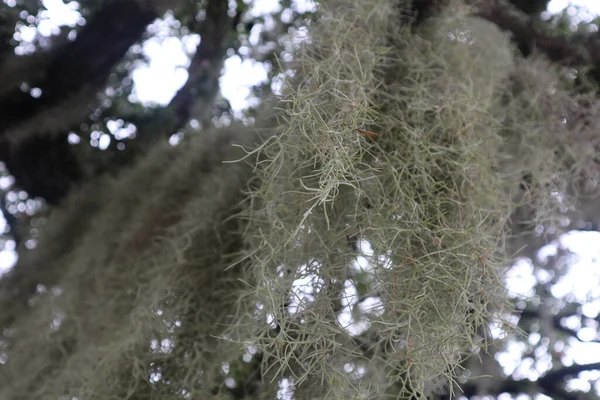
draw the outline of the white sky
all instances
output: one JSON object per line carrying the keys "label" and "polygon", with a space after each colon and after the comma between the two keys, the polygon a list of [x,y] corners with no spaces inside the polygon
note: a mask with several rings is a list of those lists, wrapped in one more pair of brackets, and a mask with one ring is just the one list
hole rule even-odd
{"label": "white sky", "polygon": [[551,13],[555,14],[563,10],[571,5],[584,7],[588,9],[592,14],[599,15],[600,13],[600,0],[553,0],[549,2],[547,10]]}

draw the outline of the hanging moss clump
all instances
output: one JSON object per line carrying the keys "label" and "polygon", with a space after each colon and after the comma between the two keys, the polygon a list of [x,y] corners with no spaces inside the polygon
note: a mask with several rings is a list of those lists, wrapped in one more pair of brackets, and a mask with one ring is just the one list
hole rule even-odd
{"label": "hanging moss clump", "polygon": [[192,399],[271,398],[325,399],[424,398],[452,389],[459,365],[472,353],[486,348],[482,332],[501,317],[508,304],[499,274],[535,229],[558,229],[565,210],[573,209],[581,192],[593,192],[599,174],[592,150],[598,143],[593,131],[600,119],[593,89],[575,83],[566,70],[552,66],[540,56],[522,59],[506,35],[457,0],[415,28],[405,19],[409,1],[332,0],[323,3],[304,43],[298,46],[281,96],[268,99],[254,128],[241,125],[207,131],[176,146],[159,146],[117,178],[103,177],[80,189],[49,216],[37,249],[23,253],[15,269],[0,281],[0,399]]}
{"label": "hanging moss clump", "polygon": [[[501,315],[506,303],[498,273],[514,249],[504,244],[516,226],[515,212],[527,209],[517,228],[530,233],[539,224],[550,223],[561,214],[555,192],[580,173],[566,166],[575,162],[547,154],[575,151],[581,145],[551,128],[553,124],[541,116],[548,111],[561,116],[573,95],[569,92],[542,100],[530,90],[514,90],[519,81],[536,81],[522,69],[528,63],[547,70],[536,61],[519,59],[508,38],[495,25],[472,16],[472,10],[456,1],[415,31],[397,23],[402,17],[396,2],[347,1],[342,3],[328,2],[309,42],[299,52],[295,78],[290,79],[282,97],[281,128],[260,147],[261,162],[255,168],[261,183],[250,195],[253,201],[246,213],[250,288],[241,301],[259,304],[242,322],[257,337],[250,342],[263,352],[263,369],[288,378],[296,384],[295,395],[305,399],[325,392],[327,398],[422,398],[453,386],[453,377],[464,358],[483,345],[481,332]],[[538,184],[526,194],[514,192],[528,175],[537,181],[551,179],[553,184]],[[536,157],[528,157],[514,143],[523,140],[541,148]],[[548,109],[543,112],[528,112],[521,102]],[[594,168],[591,155],[577,163]]]}

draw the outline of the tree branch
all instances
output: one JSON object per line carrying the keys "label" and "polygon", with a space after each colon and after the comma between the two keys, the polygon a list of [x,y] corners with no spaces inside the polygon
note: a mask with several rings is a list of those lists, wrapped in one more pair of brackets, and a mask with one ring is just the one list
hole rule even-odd
{"label": "tree branch", "polygon": [[[205,7],[205,18],[201,23],[198,32],[201,39],[188,69],[188,78],[186,82],[177,92],[166,107],[150,111],[151,118],[143,117],[141,122],[138,113],[131,116],[120,116],[125,120],[133,122],[142,134],[129,145],[136,148],[135,152],[143,152],[158,140],[168,137],[184,127],[189,120],[194,117],[207,124],[212,116],[214,99],[219,91],[219,82],[227,47],[226,37],[231,33],[232,19],[228,14],[228,3],[221,0],[209,0]],[[137,122],[130,118],[138,119]]]}
{"label": "tree branch", "polygon": [[48,204],[58,204],[70,190],[73,184],[80,181],[83,177],[75,152],[67,140],[67,132],[63,134],[55,135],[42,135],[28,138],[21,143],[0,143],[0,159],[5,163],[10,174],[14,176],[17,187],[27,192],[30,197],[43,197]]}
{"label": "tree branch", "polygon": [[600,63],[600,42],[594,38],[578,41],[557,37],[550,36],[539,32],[534,29],[533,21],[505,0],[467,0],[467,3],[477,5],[477,15],[492,22],[503,30],[511,32],[520,48],[536,48],[541,50],[553,61],[570,66]]}
{"label": "tree branch", "polygon": [[[591,340],[587,341],[582,339],[577,336],[578,332],[575,330],[564,326],[561,322],[562,318],[566,318],[570,316],[575,316],[587,319],[587,317],[581,315],[576,313],[562,313],[555,315],[552,319],[552,326],[553,328],[569,335],[573,337],[577,340],[583,343],[600,343],[600,339]],[[530,310],[524,310],[515,314],[522,317],[540,319],[542,318],[538,311]],[[596,320],[600,317],[596,318],[591,318],[588,320]]]}
{"label": "tree branch", "polygon": [[567,367],[565,367],[549,373],[540,378],[539,382],[546,380],[550,381],[555,382],[559,381],[569,376],[576,375],[581,372],[586,371],[596,370],[600,370],[600,361],[595,363],[585,364],[577,364]]}
{"label": "tree branch", "polygon": [[[22,82],[13,82],[14,87],[0,98],[0,119],[3,123],[0,129],[0,136],[9,135],[26,136],[37,132],[40,127],[57,131],[56,127],[42,122],[28,127],[25,133],[19,126],[46,111],[52,109],[79,94],[87,87],[95,88],[104,83],[112,67],[121,60],[132,44],[140,39],[146,27],[157,15],[151,10],[141,8],[137,1],[133,0],[107,2],[105,7],[99,10],[81,31],[75,41],[68,42],[59,48],[52,54],[52,58],[41,72],[41,77],[28,83],[28,87],[41,89],[40,96],[34,97],[27,91],[22,91],[19,86]],[[83,119],[79,113],[73,113],[72,119]],[[95,101],[95,90],[91,90],[90,100]],[[61,117],[72,114],[62,109]],[[77,120],[65,123],[70,126]]]}
{"label": "tree branch", "polygon": [[206,15],[199,32],[201,41],[188,69],[189,78],[182,88],[178,91],[167,107],[172,110],[174,117],[173,131],[179,130],[190,118],[193,109],[198,109],[200,119],[210,119],[213,100],[219,88],[219,83],[225,50],[224,41],[231,28],[230,18],[228,14],[228,3],[221,0],[210,0],[206,6]]}
{"label": "tree branch", "polygon": [[10,230],[10,234],[13,238],[17,248],[22,240],[21,239],[18,229],[19,222],[15,216],[9,212],[6,202],[6,194],[4,191],[0,191],[0,217],[3,216]]}
{"label": "tree branch", "polygon": [[[80,181],[82,177],[75,154],[66,139],[67,132],[87,119],[90,110],[96,101],[96,90],[103,85],[113,66],[120,61],[130,46],[141,38],[146,26],[157,16],[152,10],[140,7],[137,0],[111,2],[98,11],[80,33],[76,41],[68,43],[51,54],[51,59],[42,68],[41,79],[29,85],[42,89],[42,96],[35,98],[15,87],[0,94],[0,118],[3,122],[0,133],[0,159],[5,162],[11,174],[15,177],[17,186],[34,196],[42,197],[50,204],[58,204],[69,191],[72,184]],[[158,138],[167,136],[182,128],[197,108],[210,120],[213,100],[219,88],[218,80],[221,72],[225,50],[224,41],[231,28],[228,13],[228,2],[212,0],[205,6],[206,16],[200,27],[201,42],[188,70],[189,78],[164,110],[169,116],[165,123],[148,127],[133,145],[142,150],[148,147]]]}
{"label": "tree branch", "polygon": [[581,392],[576,392],[570,393],[558,385],[564,382],[565,378],[572,375],[576,375],[582,371],[600,370],[600,362],[596,363],[579,365],[574,365],[556,370],[545,375],[537,381],[538,385],[543,389],[545,393],[551,397],[566,400],[578,400],[582,398]]}
{"label": "tree branch", "polygon": [[[87,118],[96,100],[97,89],[101,88],[113,68],[123,57],[130,47],[142,37],[146,26],[158,15],[150,9],[143,9],[136,0],[110,1],[97,11],[79,33],[76,40],[58,45],[54,51],[26,57],[14,56],[6,61],[2,68],[19,72],[19,67],[30,75],[11,80],[0,90],[0,159],[5,162],[9,171],[16,178],[16,186],[26,191],[33,197],[38,196],[53,204],[60,202],[73,184],[83,178],[76,156],[66,139],[68,131]],[[40,96],[33,97],[27,90],[23,91],[20,86],[24,80],[30,88],[40,88]],[[30,65],[36,61],[43,61],[34,68]]]}

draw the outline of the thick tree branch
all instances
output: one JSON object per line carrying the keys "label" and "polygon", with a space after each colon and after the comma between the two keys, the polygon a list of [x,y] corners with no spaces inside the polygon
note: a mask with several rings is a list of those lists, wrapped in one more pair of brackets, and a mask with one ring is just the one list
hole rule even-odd
{"label": "thick tree branch", "polygon": [[505,0],[466,0],[471,4],[476,5],[478,15],[492,22],[502,29],[511,32],[519,46],[527,49],[534,48],[542,50],[550,60],[569,66],[595,64],[600,62],[600,41],[590,38],[586,40],[576,41],[563,38],[550,36],[539,32],[535,29],[531,19]]}
{"label": "thick tree branch", "polygon": [[21,239],[18,229],[19,222],[15,216],[9,212],[6,202],[6,194],[4,191],[0,191],[0,216],[3,216],[10,230],[10,234],[13,238],[15,242],[17,247],[20,245]]}
{"label": "thick tree branch", "polygon": [[565,400],[578,400],[582,398],[581,393],[575,392],[570,393],[561,387],[561,382],[562,384],[567,376],[574,376],[583,371],[600,370],[600,362],[596,363],[579,365],[574,365],[553,371],[545,375],[537,381],[538,385],[543,389],[545,394],[549,395],[550,397]]}
{"label": "thick tree branch", "polygon": [[539,380],[540,383],[545,380],[550,382],[555,383],[562,380],[567,377],[579,374],[580,372],[596,370],[600,370],[600,361],[595,363],[587,364],[577,364],[562,368],[547,374]]}
{"label": "thick tree branch", "polygon": [[231,18],[228,14],[228,3],[220,0],[209,0],[205,7],[205,19],[201,22],[198,33],[201,39],[188,69],[188,80],[177,92],[166,108],[152,110],[150,118],[139,118],[139,114],[130,117],[124,116],[119,117],[134,123],[142,134],[132,143],[137,152],[144,151],[158,140],[163,139],[182,129],[189,120],[193,117],[205,123],[209,123],[212,115],[214,99],[219,90],[219,82],[227,47],[227,37],[231,32]]}
{"label": "thick tree branch", "polygon": [[199,109],[200,119],[210,118],[213,100],[219,88],[219,82],[225,51],[224,41],[231,28],[230,18],[228,14],[228,3],[220,0],[209,0],[205,10],[206,15],[199,32],[201,41],[188,69],[189,78],[182,88],[178,91],[168,106],[173,111],[174,121],[173,131],[180,129],[189,120],[193,109]]}
{"label": "thick tree branch", "polygon": [[[32,196],[42,197],[52,204],[59,203],[69,191],[71,186],[82,179],[75,154],[66,140],[67,132],[87,118],[95,99],[96,89],[102,86],[113,66],[120,61],[130,46],[140,39],[147,24],[157,16],[152,10],[140,7],[137,0],[128,0],[110,3],[96,13],[90,23],[84,27],[75,42],[68,43],[57,51],[43,68],[42,79],[29,85],[42,89],[42,97],[35,98],[17,88],[6,91],[0,97],[0,118],[3,122],[0,132],[0,137],[5,136],[0,145],[0,156],[16,179],[17,185]],[[162,124],[145,127],[136,144],[143,150],[158,138],[168,136],[182,128],[192,115],[200,114],[208,120],[211,115],[213,99],[218,91],[218,82],[225,53],[224,41],[231,28],[227,2],[212,0],[205,6],[206,16],[200,27],[201,42],[188,70],[189,78],[165,110],[171,116]],[[60,120],[53,124],[52,110],[59,109]]]}
{"label": "thick tree branch", "polygon": [[58,135],[44,135],[28,138],[21,143],[0,145],[0,159],[6,164],[7,168],[15,178],[16,185],[21,189],[26,191],[32,197],[43,197],[49,205],[59,203],[74,183],[79,181],[83,176],[79,166],[77,158],[71,146],[67,140],[67,133]]}
{"label": "thick tree branch", "polygon": [[[578,337],[578,331],[564,326],[561,322],[562,319],[572,316],[576,316],[584,319],[591,320],[599,320],[600,316],[596,318],[587,318],[579,314],[575,313],[560,313],[552,317],[552,327],[557,330],[567,334],[573,337],[577,340],[583,343],[600,343],[600,339],[588,340],[584,340]],[[519,315],[523,318],[541,319],[542,317],[538,311],[530,310],[524,310],[516,314]]]}
{"label": "thick tree branch", "polygon": [[[465,0],[466,3],[475,6],[477,15],[495,24],[501,29],[512,33],[515,41],[522,50],[538,49],[544,52],[550,60],[569,66],[600,64],[600,41],[594,37],[582,38],[577,41],[565,38],[551,36],[535,30],[532,18],[523,11],[527,11],[534,14],[544,5],[545,1],[526,2],[514,0],[510,2],[506,0]],[[417,24],[434,14],[436,10],[448,4],[449,0],[414,0],[412,4],[412,10]]]}
{"label": "thick tree branch", "polygon": [[26,90],[21,90],[22,79],[11,80],[9,87],[2,87],[0,99],[0,157],[16,180],[16,186],[26,191],[32,196],[42,197],[52,204],[58,203],[68,192],[73,183],[83,178],[75,154],[66,139],[68,130],[85,120],[96,100],[96,90],[102,86],[115,64],[120,61],[131,46],[142,37],[146,27],[157,15],[151,9],[142,9],[136,0],[110,1],[95,13],[81,30],[76,40],[59,45],[52,53],[42,54],[44,62],[38,67],[31,69],[29,64],[41,57],[14,57],[6,61],[13,70],[22,62],[24,69],[34,75],[23,78],[30,88],[40,88],[39,96],[34,97]]}
{"label": "thick tree branch", "polygon": [[[40,97],[34,97],[20,89],[20,82],[14,82],[15,87],[0,98],[0,119],[2,123],[0,130],[0,136],[5,135],[9,132],[13,135],[28,135],[36,132],[22,132],[17,126],[49,109],[53,108],[78,94],[87,87],[103,84],[113,66],[121,60],[132,44],[140,39],[146,27],[157,15],[151,10],[141,8],[137,1],[130,0],[108,2],[106,6],[99,10],[81,31],[75,41],[68,42],[53,53],[52,58],[41,73],[42,78],[27,83],[30,88],[40,88]],[[53,129],[53,126],[42,126],[47,129]],[[69,116],[69,112],[62,113]],[[73,117],[79,119],[79,115]]]}
{"label": "thick tree branch", "polygon": [[[492,377],[501,383],[498,386],[494,388],[493,392],[485,393],[485,395],[489,395],[496,396],[502,393],[516,394],[531,393],[536,393],[536,383],[526,379],[522,380],[515,380],[511,378]],[[459,394],[467,398],[480,395],[477,391],[477,381],[482,378],[477,377],[473,381],[463,385],[461,385]]]}
{"label": "thick tree branch", "polygon": [[485,393],[479,393],[477,390],[477,383],[480,378],[477,378],[470,382],[461,386],[460,391],[463,396],[469,398],[475,396],[490,395],[495,397],[502,393],[519,394],[525,393],[532,395],[539,393],[543,393],[551,398],[559,400],[579,400],[583,398],[584,393],[576,391],[572,392],[567,392],[562,385],[567,377],[574,376],[583,371],[600,370],[600,362],[591,364],[575,365],[559,369],[548,373],[536,381],[532,381],[528,379],[516,380],[512,378],[492,377],[496,384],[492,386],[490,391]]}
{"label": "thick tree branch", "polygon": [[549,0],[509,0],[513,5],[522,11],[529,15],[536,16],[538,15],[546,9],[549,2]]}

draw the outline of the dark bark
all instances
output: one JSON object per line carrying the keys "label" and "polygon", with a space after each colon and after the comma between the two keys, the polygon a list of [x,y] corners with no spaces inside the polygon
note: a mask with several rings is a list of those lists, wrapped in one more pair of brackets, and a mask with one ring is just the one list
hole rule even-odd
{"label": "dark bark", "polygon": [[[475,6],[477,15],[492,22],[503,30],[511,32],[516,43],[526,56],[534,49],[540,50],[546,54],[550,60],[566,65],[572,66],[585,65],[600,65],[600,40],[595,36],[583,37],[576,40],[560,37],[550,36],[535,29],[534,22],[537,18],[537,14],[546,8],[547,0],[465,0],[466,3]],[[412,12],[417,24],[421,22],[430,16],[435,14],[436,10],[448,4],[449,0],[414,0],[412,4]]]}
{"label": "dark bark", "polygon": [[[37,76],[28,82],[30,88],[41,88],[42,96],[35,98],[20,89],[20,81],[11,82],[11,89],[4,89],[0,101],[0,160],[5,162],[9,171],[15,178],[17,187],[28,192],[31,197],[41,197],[51,204],[57,204],[66,196],[72,185],[84,178],[73,149],[66,140],[68,130],[60,128],[77,126],[88,116],[87,104],[94,105],[95,93],[91,88],[101,87],[113,68],[123,57],[131,45],[141,38],[146,26],[157,16],[150,10],[142,10],[135,0],[109,2],[92,16],[86,26],[82,28],[76,40],[57,47],[41,69],[35,71]],[[53,121],[47,121],[44,113],[53,110],[59,111],[64,104],[66,108],[62,114],[59,128]],[[76,111],[72,111],[74,97],[80,104]],[[19,62],[17,57],[8,61]],[[23,57],[23,62],[29,62]]]}
{"label": "dark bark", "polygon": [[0,146],[0,158],[14,177],[18,187],[27,192],[32,197],[43,197],[50,205],[59,203],[75,182],[79,182],[83,176],[75,154],[67,139],[67,133],[58,135],[42,135],[30,138],[19,144]]}
{"label": "dark bark", "polygon": [[468,0],[466,2],[477,5],[477,14],[495,24],[503,30],[511,32],[515,40],[522,52],[527,53],[534,49],[538,49],[545,53],[549,59],[563,65],[574,66],[600,64],[600,41],[593,37],[583,38],[576,40],[566,38],[550,36],[539,32],[534,28],[533,20],[521,12],[505,0]]}
{"label": "dark bark", "polygon": [[579,365],[573,365],[568,367],[564,367],[548,373],[539,379],[537,382],[539,386],[543,391],[543,393],[552,398],[563,400],[579,400],[583,397],[581,392],[567,392],[563,387],[566,378],[570,376],[575,376],[579,373],[585,371],[600,370],[600,362],[596,363]]}
{"label": "dark bark", "polygon": [[4,191],[0,191],[0,212],[3,216],[10,230],[10,234],[15,242],[17,248],[21,241],[21,236],[18,231],[19,227],[18,219],[12,214],[8,210],[6,199],[6,195]]}
{"label": "dark bark", "polygon": [[450,2],[447,0],[413,0],[412,5],[412,11],[414,18],[414,26],[419,25],[423,22],[428,18],[432,16],[436,13],[438,9],[448,4]]}
{"label": "dark bark", "polygon": [[[128,149],[135,154],[143,153],[158,140],[164,140],[185,127],[186,123],[193,117],[203,122],[205,126],[209,125],[214,107],[214,100],[219,90],[219,80],[228,46],[227,37],[233,32],[232,19],[228,14],[228,3],[218,0],[209,0],[205,7],[206,15],[197,32],[201,36],[201,40],[191,61],[188,71],[188,80],[178,91],[166,107],[152,109],[142,114],[122,115],[117,117],[135,124],[140,134],[136,140],[128,144]],[[128,157],[123,163],[129,163],[133,158]]]}
{"label": "dark bark", "polygon": [[[90,22],[82,30],[75,41],[57,49],[40,75],[44,78],[30,83],[29,87],[36,87],[42,89],[42,96],[36,99],[18,88],[19,82],[14,82],[15,87],[0,96],[0,157],[16,180],[16,186],[26,191],[33,197],[41,197],[51,204],[58,204],[69,192],[71,187],[81,181],[84,177],[73,149],[66,140],[68,130],[87,120],[88,114],[85,106],[78,112],[69,113],[69,109],[65,110],[64,116],[73,120],[62,121],[63,126],[56,133],[57,127],[45,123],[44,112],[57,108],[90,86],[102,87],[112,69],[123,57],[131,45],[141,38],[147,24],[157,17],[153,11],[141,8],[135,0],[128,0],[109,3],[95,14]],[[168,137],[187,123],[195,109],[201,109],[204,119],[210,120],[213,100],[218,90],[218,82],[225,53],[224,42],[231,28],[227,2],[214,0],[206,4],[206,17],[200,26],[201,42],[190,65],[188,81],[177,93],[165,110],[170,116],[163,123],[145,128],[136,141],[137,153],[148,147],[158,139]],[[95,102],[93,89],[80,102],[89,96],[90,110]]]}
{"label": "dark bark", "polygon": [[484,395],[495,397],[503,393],[507,393],[515,395],[526,393],[532,396],[539,393],[543,394],[553,399],[562,400],[582,400],[587,394],[579,391],[568,392],[564,387],[565,379],[571,376],[575,376],[579,373],[585,371],[600,370],[600,363],[591,363],[593,364],[575,365],[558,369],[548,373],[536,381],[532,381],[528,379],[516,380],[511,378],[495,377],[499,384],[494,387],[492,392],[482,394],[477,392],[477,388],[476,381],[461,385],[461,389],[457,395],[461,395],[467,398]]}
{"label": "dark bark", "polygon": [[[536,384],[528,380],[516,380],[508,378],[497,377],[493,377],[501,380],[502,382],[499,388],[493,393],[486,393],[487,395],[496,396],[502,393],[507,393],[516,395],[526,393],[536,393]],[[478,395],[477,390],[477,386],[473,384],[466,384],[461,386],[461,391],[456,394],[469,398]]]}
{"label": "dark bark", "polygon": [[192,108],[201,108],[199,119],[210,119],[214,98],[219,88],[218,80],[220,76],[226,49],[224,45],[224,40],[232,28],[231,19],[228,15],[228,5],[226,1],[212,0],[206,5],[206,16],[201,26],[199,33],[201,37],[201,41],[192,60],[188,70],[189,78],[182,88],[178,91],[168,106],[173,111],[174,121],[173,131],[179,130],[190,119]]}
{"label": "dark bark", "polygon": [[[61,103],[88,85],[102,84],[108,76],[112,67],[121,60],[131,45],[140,39],[146,27],[157,15],[150,10],[142,10],[137,1],[131,0],[110,2],[96,13],[87,25],[83,27],[76,40],[57,49],[42,73],[42,78],[28,83],[30,88],[41,88],[41,96],[34,98],[27,91],[23,92],[19,87],[22,82],[14,82],[13,89],[0,98],[0,119],[2,123],[0,130],[0,136],[4,135],[7,131],[49,108]],[[11,129],[11,133],[19,130]]]}
{"label": "dark bark", "polygon": [[546,10],[549,0],[510,0],[510,2],[517,8],[523,12],[532,16],[538,16],[542,12]]}
{"label": "dark bark", "polygon": [[[567,317],[574,316],[578,317],[584,320],[600,322],[600,315],[595,318],[589,318],[581,314],[577,313],[565,312],[567,313],[560,313],[556,315],[552,316],[551,324],[553,328],[572,337],[581,342],[586,343],[600,343],[600,339],[596,339],[587,341],[579,338],[577,330],[566,327],[561,322],[562,319]],[[532,310],[524,310],[518,313],[522,318],[539,319],[543,318],[538,311]]]}

